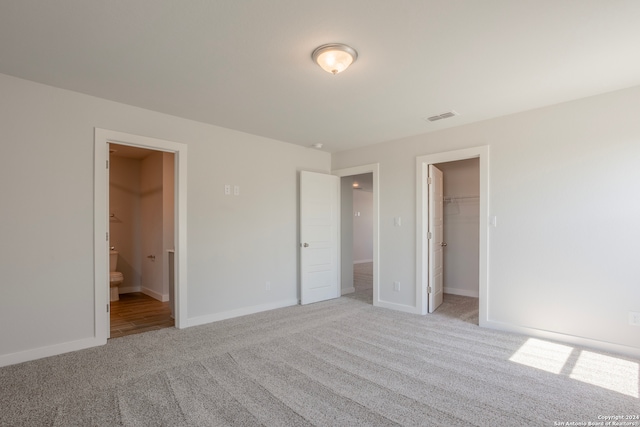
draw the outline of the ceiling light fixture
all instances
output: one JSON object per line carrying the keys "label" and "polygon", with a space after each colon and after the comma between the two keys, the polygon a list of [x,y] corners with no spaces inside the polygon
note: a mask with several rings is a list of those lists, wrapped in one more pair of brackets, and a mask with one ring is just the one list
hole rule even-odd
{"label": "ceiling light fixture", "polygon": [[351,65],[357,59],[358,55],[355,49],[343,44],[336,43],[321,45],[313,51],[312,56],[313,60],[324,70],[335,75],[343,71]]}
{"label": "ceiling light fixture", "polygon": [[323,144],[321,143],[316,143],[312,144],[312,147],[317,149],[321,149],[323,146]]}

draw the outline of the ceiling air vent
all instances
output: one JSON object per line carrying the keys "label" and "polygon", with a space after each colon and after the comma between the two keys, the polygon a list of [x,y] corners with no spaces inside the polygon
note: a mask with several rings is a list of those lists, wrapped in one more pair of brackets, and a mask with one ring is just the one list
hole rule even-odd
{"label": "ceiling air vent", "polygon": [[452,110],[441,114],[429,117],[425,119],[432,122],[452,117],[458,115],[458,113]]}

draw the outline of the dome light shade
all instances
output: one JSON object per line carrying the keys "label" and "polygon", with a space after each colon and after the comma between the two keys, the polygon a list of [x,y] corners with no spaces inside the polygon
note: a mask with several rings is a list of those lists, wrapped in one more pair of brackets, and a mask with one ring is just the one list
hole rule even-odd
{"label": "dome light shade", "polygon": [[312,56],[313,60],[323,69],[328,72],[335,75],[343,71],[351,65],[357,58],[357,52],[352,48],[346,45],[334,43],[320,46],[313,51]]}

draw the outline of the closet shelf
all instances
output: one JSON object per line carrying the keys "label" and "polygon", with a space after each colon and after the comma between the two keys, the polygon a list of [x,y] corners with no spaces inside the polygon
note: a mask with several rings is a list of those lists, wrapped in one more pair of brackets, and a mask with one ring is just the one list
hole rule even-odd
{"label": "closet shelf", "polygon": [[479,201],[479,196],[470,196],[466,195],[468,196],[444,196],[442,200],[446,203],[452,203],[462,201]]}

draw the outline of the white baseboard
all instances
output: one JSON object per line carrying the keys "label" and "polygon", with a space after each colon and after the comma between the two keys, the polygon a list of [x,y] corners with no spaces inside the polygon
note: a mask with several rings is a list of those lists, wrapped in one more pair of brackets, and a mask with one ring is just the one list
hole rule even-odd
{"label": "white baseboard", "polygon": [[265,311],[297,305],[299,300],[295,299],[290,299],[292,300],[287,300],[247,307],[222,312],[193,318],[187,318],[184,325],[181,325],[181,328],[201,325],[211,323],[218,321],[257,313]]}
{"label": "white baseboard", "polygon": [[118,287],[118,290],[119,294],[123,294],[137,292],[141,292],[141,290],[140,286],[130,286],[128,287]]}
{"label": "white baseboard", "polygon": [[345,288],[341,289],[341,295],[345,295],[347,294],[354,293],[355,291],[355,287],[347,287],[349,288]]}
{"label": "white baseboard", "polygon": [[479,293],[477,289],[475,290],[471,290],[458,288],[450,287],[445,286],[443,290],[444,293],[456,295],[463,296],[478,298],[479,298]]}
{"label": "white baseboard", "polygon": [[166,302],[169,301],[169,295],[167,294],[161,294],[154,291],[150,289],[143,287],[142,286],[141,291],[141,292],[157,300],[162,302]]}
{"label": "white baseboard", "polygon": [[355,260],[354,259],[353,264],[355,264],[369,263],[373,262],[373,259],[366,259],[364,260]]}
{"label": "white baseboard", "polygon": [[615,353],[638,358],[640,357],[640,348],[633,347],[611,343],[570,335],[538,329],[514,325],[496,321],[487,320],[480,322],[480,326],[492,329],[522,334],[530,337],[547,339],[594,349],[596,350]]}
{"label": "white baseboard", "polygon": [[0,367],[16,364],[70,352],[106,344],[106,339],[103,340],[93,337],[80,340],[57,344],[8,354],[0,356]]}
{"label": "white baseboard", "polygon": [[379,307],[390,309],[403,312],[415,314],[420,314],[420,310],[417,307],[394,303],[381,300],[375,301],[374,299],[374,306]]}

